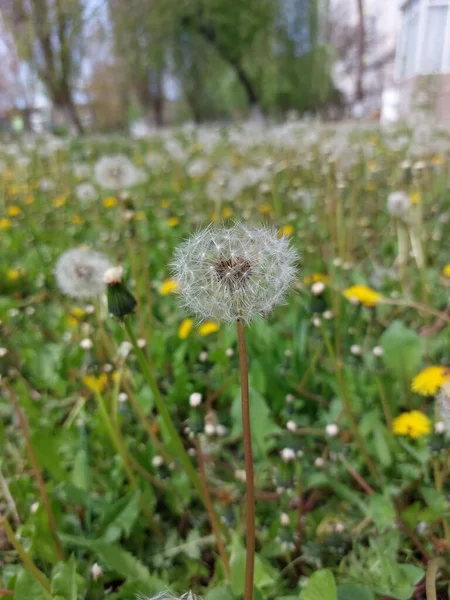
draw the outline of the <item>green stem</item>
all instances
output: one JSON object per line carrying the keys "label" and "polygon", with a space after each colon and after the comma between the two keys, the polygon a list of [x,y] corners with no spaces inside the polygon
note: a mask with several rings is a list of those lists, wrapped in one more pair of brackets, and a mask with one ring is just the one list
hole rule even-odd
{"label": "green stem", "polygon": [[50,586],[47,579],[42,571],[40,571],[26,551],[17,538],[6,517],[0,518],[0,525],[4,530],[9,541],[16,551],[20,558],[24,566],[37,581],[50,593]]}
{"label": "green stem", "polygon": [[128,320],[124,318],[124,325],[134,349],[144,375],[152,391],[154,400],[165,427],[171,438],[173,446],[175,447],[178,457],[191,481],[204,503],[204,494],[200,480],[191,460],[185,449],[180,436],[172,420],[169,410],[168,410],[152,372],[148,359],[138,345],[135,334]]}

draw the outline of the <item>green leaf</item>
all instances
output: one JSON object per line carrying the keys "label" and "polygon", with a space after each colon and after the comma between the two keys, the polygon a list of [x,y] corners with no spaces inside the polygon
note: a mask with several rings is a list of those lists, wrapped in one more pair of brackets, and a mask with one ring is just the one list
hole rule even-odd
{"label": "green leaf", "polygon": [[369,588],[358,585],[350,584],[345,584],[339,586],[337,590],[337,600],[375,600],[374,593]]}
{"label": "green leaf", "polygon": [[51,583],[51,591],[53,596],[60,597],[65,600],[77,600],[76,564],[73,555],[68,563],[59,563],[55,566]]}
{"label": "green leaf", "polygon": [[300,600],[337,600],[337,593],[335,581],[333,573],[329,569],[324,569],[315,572],[308,580],[307,584],[300,596]]}
{"label": "green leaf", "polygon": [[102,540],[89,540],[85,538],[64,534],[60,534],[61,540],[67,543],[89,549],[95,554],[99,562],[107,568],[126,579],[135,580],[149,583],[158,582],[162,590],[166,584],[160,580],[150,575],[148,569],[133,555],[119,546]]}
{"label": "green leaf", "polygon": [[[279,431],[280,429],[271,418],[270,414],[270,410],[264,399],[255,389],[250,388],[250,404],[252,428],[252,433],[255,446],[259,453],[264,455],[269,450],[271,443],[269,436]],[[236,396],[232,406],[233,430],[233,434],[240,434],[242,430],[241,397],[239,392]]]}
{"label": "green leaf", "polygon": [[387,497],[383,496],[380,494],[374,494],[369,497],[369,515],[373,520],[378,529],[383,530],[394,526],[396,521],[396,512],[392,501]]}
{"label": "green leaf", "polygon": [[447,501],[443,493],[440,493],[433,488],[429,488],[422,486],[420,490],[425,501],[428,507],[435,513],[440,516],[443,514],[447,513],[449,509]]}
{"label": "green leaf", "polygon": [[73,485],[81,490],[85,491],[88,489],[89,475],[89,468],[87,452],[83,449],[80,449],[77,453],[74,460],[74,466],[72,472],[72,481]]}
{"label": "green leaf", "polygon": [[[231,559],[230,563],[231,571],[231,587],[233,592],[237,595],[242,594],[244,589],[245,579],[246,550],[241,543],[238,536],[234,536],[232,543]],[[272,570],[269,564],[256,554],[255,559],[254,584],[256,588],[263,588],[272,585],[275,579],[275,574]]]}
{"label": "green leaf", "polygon": [[229,586],[221,586],[221,587],[210,590],[205,597],[205,600],[234,600],[234,596]]}
{"label": "green leaf", "polygon": [[405,326],[403,322],[397,320],[393,322],[389,328],[385,331],[381,337],[380,343],[384,351],[383,359],[387,367],[400,379],[410,381],[418,369],[425,350],[425,342],[422,337],[409,328]]}
{"label": "green leaf", "polygon": [[113,542],[119,540],[122,535],[129,536],[133,526],[139,514],[140,506],[140,491],[136,490],[127,495],[118,502],[113,505],[107,512],[103,521],[103,527],[101,536],[104,541]]}
{"label": "green leaf", "polygon": [[18,575],[15,587],[15,594],[14,596],[15,600],[52,600],[51,596],[40,583],[36,581],[32,575],[23,568]]}

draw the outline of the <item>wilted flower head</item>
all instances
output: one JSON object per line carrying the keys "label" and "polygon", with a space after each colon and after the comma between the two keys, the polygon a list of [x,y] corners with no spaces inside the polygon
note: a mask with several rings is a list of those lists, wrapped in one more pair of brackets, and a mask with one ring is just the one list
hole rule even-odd
{"label": "wilted flower head", "polygon": [[111,267],[111,263],[107,257],[100,253],[85,249],[71,249],[61,255],[56,264],[55,271],[55,275],[58,286],[63,293],[74,298],[87,298],[99,296],[105,289],[105,284],[103,280],[104,273]]}
{"label": "wilted flower head", "polygon": [[102,157],[95,165],[95,178],[98,184],[103,187],[108,189],[115,190],[122,189],[136,185],[145,179],[145,173],[136,167],[125,155],[118,154],[109,156]]}
{"label": "wilted flower head", "polygon": [[403,191],[396,191],[389,194],[387,201],[387,210],[391,216],[399,218],[404,219],[407,215],[411,206],[411,200],[407,193]]}
{"label": "wilted flower head", "polygon": [[214,228],[210,226],[201,231],[179,246],[176,252],[173,264],[174,277],[178,283],[184,306],[204,319],[211,319],[231,322],[239,318],[247,322],[258,316],[264,316],[271,311],[273,307],[283,301],[285,295],[292,283],[296,270],[298,254],[290,245],[287,237],[278,237],[275,229],[267,227],[248,227],[238,222],[231,228]]}

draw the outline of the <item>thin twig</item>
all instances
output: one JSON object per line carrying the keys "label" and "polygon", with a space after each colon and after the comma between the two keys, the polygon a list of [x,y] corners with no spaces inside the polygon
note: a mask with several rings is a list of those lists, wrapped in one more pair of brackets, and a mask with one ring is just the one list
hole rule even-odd
{"label": "thin twig", "polygon": [[430,560],[427,566],[426,577],[426,588],[427,600],[437,600],[436,583],[436,579],[437,573],[440,567],[444,565],[444,561],[440,558],[435,558]]}

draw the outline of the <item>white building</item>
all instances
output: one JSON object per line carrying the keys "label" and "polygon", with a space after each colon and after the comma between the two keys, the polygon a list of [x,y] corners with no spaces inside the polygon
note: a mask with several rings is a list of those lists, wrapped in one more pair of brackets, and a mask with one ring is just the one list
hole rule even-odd
{"label": "white building", "polygon": [[450,0],[403,0],[400,5],[402,14],[401,27],[401,32],[398,39],[396,59],[396,77],[400,95],[400,110],[401,114],[407,114],[419,109],[428,109],[434,111],[440,118],[450,118]]}

